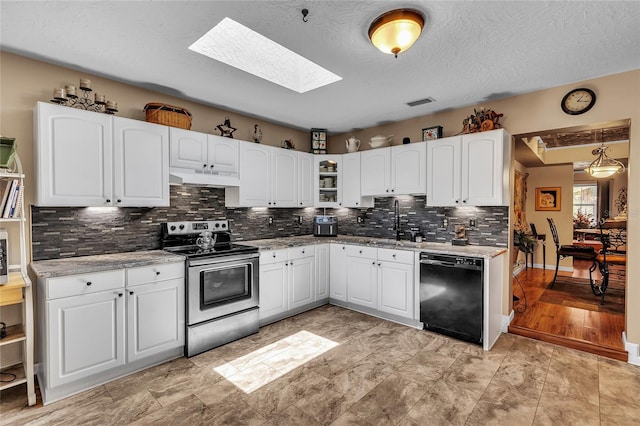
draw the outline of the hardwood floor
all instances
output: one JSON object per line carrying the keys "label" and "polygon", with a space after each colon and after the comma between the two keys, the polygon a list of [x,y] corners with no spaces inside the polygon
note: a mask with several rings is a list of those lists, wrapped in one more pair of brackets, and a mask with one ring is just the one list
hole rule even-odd
{"label": "hardwood floor", "polygon": [[[509,332],[612,358],[624,361],[628,359],[622,340],[622,335],[625,325],[624,315],[601,312],[543,302],[539,300],[553,278],[554,271],[530,268],[521,272],[517,276],[525,291],[528,306],[521,314],[517,308],[523,304],[523,299],[519,302],[514,302],[514,318],[509,327]],[[575,260],[573,274],[559,272],[559,275],[571,276],[578,278],[588,278],[590,262],[586,261]],[[522,297],[522,291],[515,279],[513,291],[515,296]]]}

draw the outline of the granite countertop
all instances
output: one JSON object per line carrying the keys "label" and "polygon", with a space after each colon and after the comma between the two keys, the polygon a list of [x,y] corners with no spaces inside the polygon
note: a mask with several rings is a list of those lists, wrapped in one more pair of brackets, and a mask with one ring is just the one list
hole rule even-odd
{"label": "granite countertop", "polygon": [[185,260],[184,256],[160,250],[129,252],[113,254],[85,256],[58,259],[35,261],[30,263],[30,268],[38,278],[46,278],[96,272],[124,268],[144,266],[155,264],[175,262],[180,262]]}
{"label": "granite countertop", "polygon": [[236,243],[256,246],[261,250],[275,250],[306,245],[310,245],[328,243],[358,245],[382,248],[386,248],[408,250],[418,252],[426,252],[487,258],[492,258],[506,252],[506,248],[500,247],[471,245],[461,246],[455,246],[450,243],[443,243],[427,242],[417,243],[404,240],[398,241],[390,239],[349,236],[325,237],[303,236],[298,236],[294,237],[289,237],[257,240],[245,241],[239,241]]}

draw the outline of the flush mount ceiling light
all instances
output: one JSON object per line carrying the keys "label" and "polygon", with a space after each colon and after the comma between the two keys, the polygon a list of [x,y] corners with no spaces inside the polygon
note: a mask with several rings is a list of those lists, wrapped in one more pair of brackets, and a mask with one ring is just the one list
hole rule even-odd
{"label": "flush mount ceiling light", "polygon": [[303,93],[332,83],[341,80],[341,77],[325,69],[311,61],[241,24],[229,18],[225,18],[188,48],[193,51],[204,55],[299,93]]}
{"label": "flush mount ceiling light", "polygon": [[592,151],[592,155],[597,155],[597,157],[585,170],[587,173],[596,178],[601,178],[608,177],[616,173],[620,173],[624,172],[625,168],[624,164],[617,160],[609,158],[606,154],[607,148],[604,143],[603,130],[602,132],[602,145]]}
{"label": "flush mount ceiling light", "polygon": [[424,18],[420,12],[412,9],[398,9],[386,13],[378,17],[371,25],[368,32],[371,43],[384,53],[394,54],[397,59],[398,53],[403,52],[413,45],[420,35],[424,26]]}

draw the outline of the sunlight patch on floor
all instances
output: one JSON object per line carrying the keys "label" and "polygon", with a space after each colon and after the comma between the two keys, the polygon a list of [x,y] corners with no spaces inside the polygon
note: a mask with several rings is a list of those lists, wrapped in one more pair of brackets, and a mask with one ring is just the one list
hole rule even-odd
{"label": "sunlight patch on floor", "polygon": [[271,382],[340,344],[304,330],[303,330],[236,359],[213,369],[243,391],[248,394]]}

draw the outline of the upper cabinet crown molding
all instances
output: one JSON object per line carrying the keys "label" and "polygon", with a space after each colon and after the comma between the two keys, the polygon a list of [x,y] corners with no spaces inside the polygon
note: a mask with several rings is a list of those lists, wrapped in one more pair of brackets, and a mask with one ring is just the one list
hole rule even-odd
{"label": "upper cabinet crown molding", "polygon": [[35,118],[36,143],[35,148],[36,204],[42,206],[169,206],[168,178],[169,158],[169,129],[165,126],[40,102],[36,105]]}

